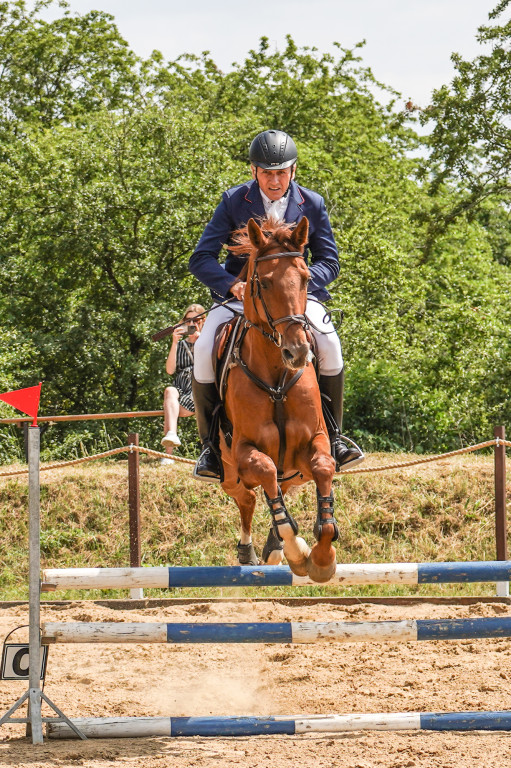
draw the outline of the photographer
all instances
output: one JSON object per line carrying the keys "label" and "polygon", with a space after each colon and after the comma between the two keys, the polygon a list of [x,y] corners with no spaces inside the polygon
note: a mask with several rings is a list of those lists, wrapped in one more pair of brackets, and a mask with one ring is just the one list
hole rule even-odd
{"label": "photographer", "polygon": [[194,416],[195,408],[192,393],[192,375],[194,359],[194,346],[200,334],[204,321],[204,317],[195,317],[199,314],[205,312],[204,307],[198,304],[192,304],[186,310],[180,322],[185,323],[174,330],[172,344],[166,363],[166,372],[170,375],[175,375],[174,386],[166,387],[164,394],[164,436],[161,442],[169,457],[160,459],[160,465],[169,465],[174,463],[171,457],[174,447],[180,446],[181,442],[177,434],[178,417]]}

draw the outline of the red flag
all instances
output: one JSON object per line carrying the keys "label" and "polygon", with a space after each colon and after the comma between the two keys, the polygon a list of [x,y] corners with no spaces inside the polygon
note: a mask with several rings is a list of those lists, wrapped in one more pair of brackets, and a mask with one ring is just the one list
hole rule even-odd
{"label": "red flag", "polygon": [[0,400],[1,400],[34,418],[32,426],[37,426],[37,419],[41,389],[41,381],[38,385],[0,394]]}

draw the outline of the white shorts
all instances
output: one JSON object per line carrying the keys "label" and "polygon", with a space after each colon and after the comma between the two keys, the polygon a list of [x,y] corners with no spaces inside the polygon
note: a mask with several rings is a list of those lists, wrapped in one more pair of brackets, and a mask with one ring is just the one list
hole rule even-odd
{"label": "white shorts", "polygon": [[[214,305],[208,315],[199,337],[195,343],[194,354],[194,377],[200,383],[211,383],[215,381],[212,360],[212,350],[217,329],[219,325],[231,319],[234,314],[227,308],[230,306],[239,312],[243,312],[243,303],[239,301],[233,301],[227,306]],[[340,340],[331,321],[324,323],[325,311],[322,305],[309,296],[306,309],[306,313],[314,325],[327,333],[322,333],[313,328],[310,329],[316,339],[321,375],[332,376],[339,374],[343,368],[343,360]]]}

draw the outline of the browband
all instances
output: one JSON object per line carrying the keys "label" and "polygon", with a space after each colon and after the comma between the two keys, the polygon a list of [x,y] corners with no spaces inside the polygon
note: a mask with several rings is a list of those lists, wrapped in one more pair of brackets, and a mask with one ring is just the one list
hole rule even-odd
{"label": "browband", "polygon": [[292,257],[299,256],[305,258],[304,254],[300,252],[279,252],[281,253],[262,255],[264,256],[259,256],[255,258],[255,263],[266,260],[282,258],[287,257]]}

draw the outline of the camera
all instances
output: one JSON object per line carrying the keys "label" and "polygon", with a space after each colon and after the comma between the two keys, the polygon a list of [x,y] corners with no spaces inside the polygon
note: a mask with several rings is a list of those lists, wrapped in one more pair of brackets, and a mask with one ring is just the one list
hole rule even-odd
{"label": "camera", "polygon": [[198,327],[194,324],[188,324],[186,334],[188,335],[192,335],[196,332],[197,328]]}

